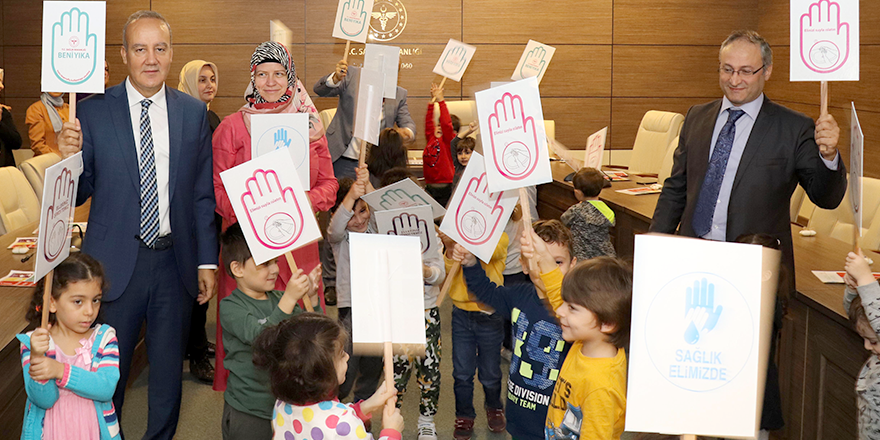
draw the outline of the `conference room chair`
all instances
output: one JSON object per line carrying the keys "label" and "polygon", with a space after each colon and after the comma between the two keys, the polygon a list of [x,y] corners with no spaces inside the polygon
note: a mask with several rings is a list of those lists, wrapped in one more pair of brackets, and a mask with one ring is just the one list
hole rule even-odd
{"label": "conference room chair", "polygon": [[19,168],[22,172],[27,180],[30,184],[39,202],[42,203],[42,198],[44,183],[45,170],[61,161],[61,157],[53,152],[49,154],[43,154],[32,158],[20,164]]}
{"label": "conference room chair", "polygon": [[22,227],[29,223],[39,221],[40,211],[40,205],[32,188],[20,170],[14,167],[0,167],[0,188],[4,188],[0,193],[0,234],[4,234]]}
{"label": "conference room chair", "polygon": [[[20,164],[34,157],[34,152],[27,145],[23,145],[17,150],[12,150],[14,159],[16,164]],[[27,141],[26,135],[23,140]]]}
{"label": "conference room chair", "polygon": [[614,164],[618,165],[627,165],[630,172],[640,174],[659,174],[661,168],[669,146],[673,139],[678,136],[685,117],[678,113],[652,110],[645,113],[641,121],[632,150],[631,156],[628,164]]}
{"label": "conference room chair", "polygon": [[799,184],[795,190],[790,200],[790,222],[794,223],[799,224],[799,216],[806,194],[803,188]]}
{"label": "conference room chair", "polygon": [[663,184],[667,178],[671,175],[671,172],[674,160],[674,153],[678,146],[679,140],[679,136],[677,136],[669,143],[658,173],[658,183]]}
{"label": "conference room chair", "polygon": [[319,117],[326,131],[329,126],[335,115],[337,108],[328,108],[330,109],[323,110],[319,112]]}
{"label": "conference room chair", "polygon": [[[852,212],[852,205],[850,201],[850,186],[848,186],[846,194],[838,207],[831,210],[822,209],[817,207],[813,212],[808,224],[808,229],[815,230],[818,235],[828,236],[844,242],[851,243],[855,227]],[[864,177],[862,185],[863,190],[862,205],[862,231],[863,241],[862,246],[867,249],[877,249],[880,224],[880,180]]]}

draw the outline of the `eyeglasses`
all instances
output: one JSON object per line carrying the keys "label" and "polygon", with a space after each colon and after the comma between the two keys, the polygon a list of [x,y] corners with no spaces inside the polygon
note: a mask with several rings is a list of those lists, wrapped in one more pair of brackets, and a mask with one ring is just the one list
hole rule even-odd
{"label": "eyeglasses", "polygon": [[734,75],[734,74],[738,74],[742,77],[750,77],[755,75],[765,68],[766,65],[762,65],[761,67],[755,70],[748,68],[744,68],[739,70],[735,70],[729,67],[722,67],[718,70],[723,76],[730,77]]}

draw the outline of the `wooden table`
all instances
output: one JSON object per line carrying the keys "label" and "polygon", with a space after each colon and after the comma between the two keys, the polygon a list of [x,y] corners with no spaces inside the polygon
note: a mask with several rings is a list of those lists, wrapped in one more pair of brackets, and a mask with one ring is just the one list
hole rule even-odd
{"label": "wooden table", "polygon": [[[827,237],[803,237],[799,235],[800,226],[792,225],[797,293],[789,301],[777,353],[783,409],[786,428],[773,434],[775,438],[792,439],[857,439],[857,415],[855,381],[862,366],[869,354],[863,347],[863,342],[848,322],[842,303],[844,286],[840,284],[822,284],[810,270],[842,270],[846,254],[852,245]],[[633,256],[635,235],[647,232],[659,195],[634,195],[618,194],[615,190],[640,186],[637,182],[613,182],[612,188],[605,188],[599,197],[615,212],[617,224],[612,231],[612,239],[619,256],[627,260]],[[575,202],[572,183],[562,181],[572,170],[560,161],[552,163],[554,182],[538,186],[538,210],[541,218],[557,218]],[[880,254],[868,253],[872,259],[880,266]]]}

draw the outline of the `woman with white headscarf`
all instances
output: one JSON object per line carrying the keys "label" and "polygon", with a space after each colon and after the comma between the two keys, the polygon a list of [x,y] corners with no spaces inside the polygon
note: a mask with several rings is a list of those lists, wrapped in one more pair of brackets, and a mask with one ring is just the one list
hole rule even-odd
{"label": "woman with white headscarf", "polygon": [[[217,206],[216,210],[223,218],[223,230],[238,221],[219,175],[224,171],[251,159],[251,116],[261,114],[302,113],[309,115],[309,147],[310,183],[307,193],[314,212],[329,210],[335,202],[338,183],[333,172],[332,162],[322,124],[318,116],[318,112],[303,85],[297,77],[295,66],[286,48],[278,42],[264,42],[257,47],[251,58],[251,81],[245,96],[247,103],[237,112],[223,119],[213,136],[214,183]],[[292,252],[297,266],[308,274],[320,263],[317,243],[313,243]],[[225,390],[227,372],[223,367],[222,328],[218,325],[214,390]],[[235,281],[222,269],[219,273],[218,300],[228,296],[236,286]],[[292,273],[285,259],[281,257],[278,261],[279,273],[276,284],[276,289],[283,291]],[[323,287],[319,291],[320,300],[323,304]]]}
{"label": "woman with white headscarf", "polygon": [[194,60],[187,63],[181,71],[179,77],[178,90],[182,91],[206,103],[208,108],[207,115],[211,130],[214,132],[221,122],[220,118],[214,111],[210,110],[210,104],[216,96],[219,81],[218,76],[218,70],[215,64],[211,62],[200,60]]}
{"label": "woman with white headscarf", "polygon": [[56,133],[60,132],[63,123],[68,120],[69,106],[63,99],[63,93],[43,92],[39,101],[34,103],[26,110],[26,121],[31,147],[35,156],[53,152],[60,155],[56,139]]}

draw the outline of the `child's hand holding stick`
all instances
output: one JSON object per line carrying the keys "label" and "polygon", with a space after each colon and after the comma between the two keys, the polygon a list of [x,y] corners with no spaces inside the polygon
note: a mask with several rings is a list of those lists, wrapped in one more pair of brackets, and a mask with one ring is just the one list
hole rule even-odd
{"label": "child's hand holding stick", "polygon": [[302,298],[306,311],[313,311],[312,303],[306,295],[310,292],[311,284],[308,276],[302,270],[297,268],[290,253],[284,255],[286,255],[293,274],[291,278],[288,282],[284,293],[279,301],[278,307],[283,311],[288,314],[292,313],[297,302]]}
{"label": "child's hand holding stick", "polygon": [[849,252],[846,258],[845,269],[847,274],[845,278],[850,277],[855,282],[856,286],[864,286],[876,281],[871,270],[871,269],[863,255],[857,254],[853,252]]}

